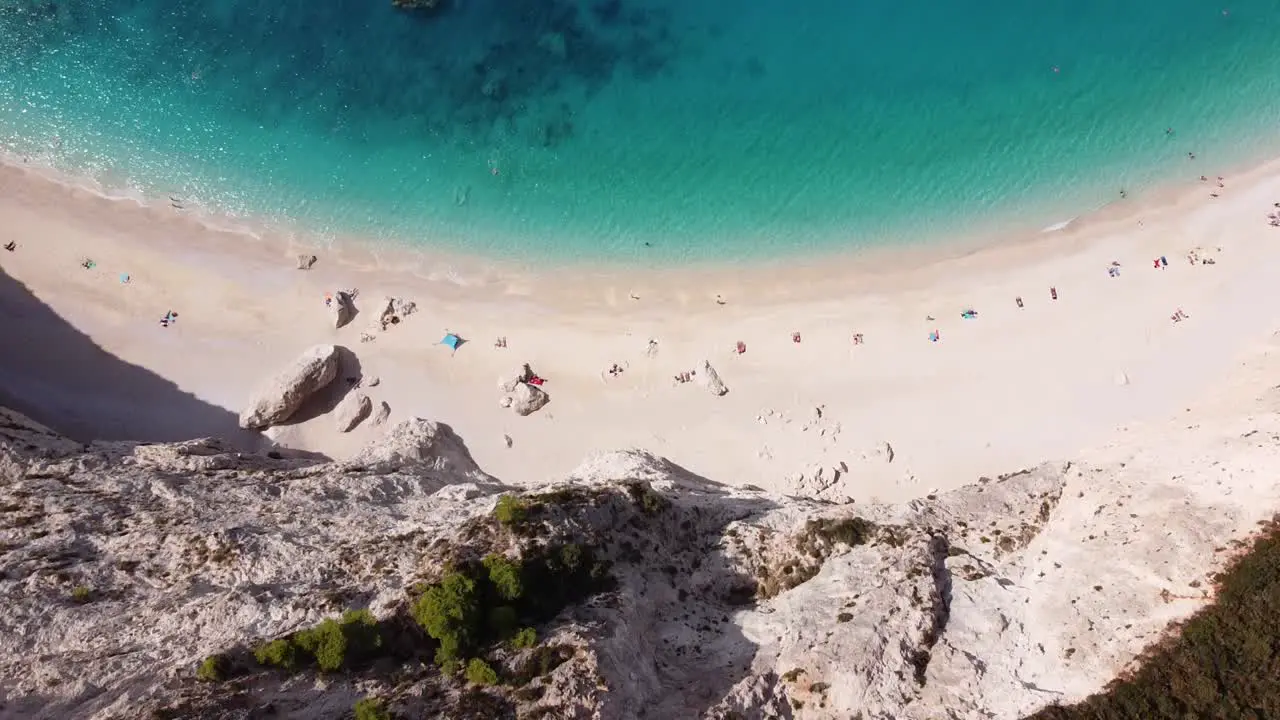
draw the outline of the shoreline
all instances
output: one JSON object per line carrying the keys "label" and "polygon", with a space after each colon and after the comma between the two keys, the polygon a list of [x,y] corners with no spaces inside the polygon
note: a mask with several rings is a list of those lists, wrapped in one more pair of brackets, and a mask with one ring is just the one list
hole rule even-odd
{"label": "shoreline", "polygon": [[[593,258],[577,261],[557,257],[521,263],[511,258],[461,251],[446,245],[315,233],[287,220],[240,218],[197,207],[173,209],[160,198],[111,193],[91,178],[67,174],[47,164],[10,154],[0,157],[0,165],[14,168],[71,191],[91,194],[109,202],[129,204],[161,214],[168,213],[189,220],[200,229],[285,248],[285,252],[307,251],[336,258],[336,262],[360,268],[402,273],[433,281],[447,277],[463,285],[486,285],[509,277],[519,284],[556,275],[561,267],[576,275],[582,271],[616,284],[675,274],[718,280],[746,273],[753,285],[771,278],[780,263],[811,281],[842,272],[893,272],[921,265],[954,260],[991,249],[1072,236],[1101,225],[1135,218],[1161,207],[1179,205],[1198,193],[1199,185],[1190,179],[1166,178],[1122,200],[1074,210],[1066,220],[1031,222],[1025,208],[1002,214],[953,232],[937,232],[909,240],[902,237],[840,247],[799,249],[782,256],[749,256],[728,261],[723,258],[684,259],[656,257],[651,261]],[[1246,180],[1280,168],[1280,157],[1264,161],[1244,160],[1208,172]],[[1189,167],[1187,178],[1200,166]]]}
{"label": "shoreline", "polygon": [[[895,502],[1106,442],[1117,427],[1164,419],[1221,383],[1236,357],[1280,324],[1266,299],[1280,278],[1280,259],[1271,258],[1265,212],[1280,196],[1280,161],[1271,161],[1229,181],[1222,199],[1210,200],[1203,186],[1117,204],[1056,232],[962,244],[730,268],[634,269],[567,267],[557,273],[417,251],[407,255],[340,248],[323,250],[313,271],[298,272],[291,255],[312,249],[295,241],[215,231],[169,209],[112,200],[11,167],[0,168],[0,235],[19,244],[15,254],[0,253],[5,272],[105,350],[154,373],[213,406],[237,413],[255,384],[313,343],[347,345],[383,383],[369,395],[392,406],[391,422],[415,415],[450,423],[470,442],[477,461],[500,477],[562,476],[592,451],[641,446],[713,479],[726,478],[780,492],[795,492],[815,467],[850,466],[844,486],[851,499]],[[368,426],[340,435],[325,416],[267,433],[284,446],[344,458],[379,431]],[[524,419],[499,406],[495,379],[526,361],[549,380],[550,406]],[[372,343],[359,342],[378,297],[404,296],[421,310]],[[326,290],[360,287],[360,314],[350,326],[334,331],[320,300]],[[731,389],[723,399],[670,378],[710,360]],[[144,436],[145,407],[112,407],[122,434]],[[1182,256],[1191,248],[1222,248],[1214,265],[1188,265]],[[443,332],[458,332],[471,341],[454,356],[436,346]],[[874,448],[889,442],[898,459],[877,466]],[[154,321],[167,310],[181,311],[182,321],[167,330]],[[603,376],[611,362],[628,366],[620,379]],[[661,342],[657,358],[643,355],[648,338]],[[1192,318],[1171,324],[1168,314],[1181,306]],[[1171,265],[1157,273],[1147,263],[1163,254]],[[1107,277],[1112,259],[1122,262],[1121,278]],[[93,272],[77,266],[85,256],[99,263]],[[958,317],[969,306],[981,312],[975,321]],[[748,344],[745,356],[730,352],[736,340]],[[509,337],[508,349],[493,348],[494,337]],[[852,346],[854,332],[866,335],[866,345]]]}

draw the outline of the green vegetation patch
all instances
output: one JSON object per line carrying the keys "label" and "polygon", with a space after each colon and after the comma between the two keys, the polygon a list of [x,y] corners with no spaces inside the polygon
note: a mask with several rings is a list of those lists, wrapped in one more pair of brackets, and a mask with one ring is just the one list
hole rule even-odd
{"label": "green vegetation patch", "polygon": [[392,716],[381,700],[373,697],[366,697],[357,701],[353,708],[354,716],[355,720],[391,720]]}
{"label": "green vegetation patch", "polygon": [[671,503],[666,497],[656,491],[646,482],[634,481],[625,484],[629,497],[645,515],[651,516],[656,515],[670,507]]}
{"label": "green vegetation patch", "polygon": [[1280,529],[1272,523],[1254,544],[1250,552],[1237,560],[1218,578],[1219,590],[1216,602],[1186,621],[1181,632],[1147,650],[1140,668],[1131,675],[1113,682],[1105,691],[1072,706],[1051,706],[1031,716],[1028,720],[1181,720],[1185,718],[1211,718],[1236,719],[1275,717],[1280,711],[1280,626],[1275,619],[1280,616]]}
{"label": "green vegetation patch", "polygon": [[504,527],[513,528],[523,525],[528,518],[529,510],[529,503],[519,497],[507,494],[500,497],[494,510],[494,518]]}
{"label": "green vegetation patch", "polygon": [[468,663],[466,669],[466,678],[471,684],[481,686],[489,686],[498,683],[498,676],[495,670],[486,662],[482,659],[478,658],[473,658]]}
{"label": "green vegetation patch", "polygon": [[823,518],[808,521],[801,535],[802,540],[811,542],[820,540],[829,545],[842,544],[852,547],[860,546],[867,543],[872,539],[877,528],[876,524],[862,518],[853,517],[837,519]]}
{"label": "green vegetation patch", "polygon": [[435,657],[438,665],[451,667],[463,658],[480,656],[486,647],[505,641],[536,642],[536,634],[529,636],[533,626],[553,618],[566,607],[613,586],[608,566],[591,547],[571,543],[543,547],[516,559],[492,553],[479,562],[452,568],[437,582],[424,587],[412,610],[413,617],[426,632],[439,643]]}
{"label": "green vegetation patch", "polygon": [[318,625],[260,645],[253,653],[259,664],[290,671],[314,665],[323,671],[329,672],[356,667],[375,658],[384,644],[377,621],[368,610],[353,610],[345,613],[338,619],[328,618]]}
{"label": "green vegetation patch", "polygon": [[225,679],[229,670],[229,662],[224,656],[215,654],[204,659],[198,667],[196,673],[197,679],[207,682],[219,682]]}

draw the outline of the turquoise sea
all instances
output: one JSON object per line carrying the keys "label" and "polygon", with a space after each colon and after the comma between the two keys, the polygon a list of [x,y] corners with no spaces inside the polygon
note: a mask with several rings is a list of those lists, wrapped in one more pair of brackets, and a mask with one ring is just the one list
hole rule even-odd
{"label": "turquoise sea", "polygon": [[1162,182],[1199,177],[1262,152],[1280,154],[1280,0],[934,0],[761,0],[740,4],[695,0],[442,0],[434,10],[402,10],[385,0],[201,0],[0,0],[0,142],[10,152],[162,200],[171,194],[214,211],[327,236],[419,243],[524,260],[608,259],[625,262],[773,257],[924,238],[1013,222],[1041,228]]}

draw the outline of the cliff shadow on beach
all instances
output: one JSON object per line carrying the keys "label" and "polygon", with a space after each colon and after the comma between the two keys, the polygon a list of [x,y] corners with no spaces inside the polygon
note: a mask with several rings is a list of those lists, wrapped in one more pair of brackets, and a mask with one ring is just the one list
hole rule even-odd
{"label": "cliff shadow on beach", "polygon": [[33,294],[26,286],[0,268],[0,322],[4,335],[0,358],[0,405],[7,406],[77,441],[114,440],[149,442],[173,442],[205,437],[220,438],[243,450],[257,450],[265,444],[261,435],[239,428],[236,414],[203,401],[156,373],[113,356],[65,320]]}

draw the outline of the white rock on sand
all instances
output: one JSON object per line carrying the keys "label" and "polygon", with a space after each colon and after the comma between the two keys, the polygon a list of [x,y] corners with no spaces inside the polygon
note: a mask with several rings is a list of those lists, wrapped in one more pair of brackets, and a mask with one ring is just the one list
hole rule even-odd
{"label": "white rock on sand", "polygon": [[328,307],[333,323],[334,328],[341,328],[350,322],[353,318],[355,314],[355,309],[353,300],[349,294],[343,291],[339,291],[332,294]]}
{"label": "white rock on sand", "polygon": [[518,370],[499,377],[498,382],[498,387],[501,392],[507,393],[511,393],[515,391],[519,385],[526,383],[533,375],[533,371],[528,363],[521,365]]}
{"label": "white rock on sand", "polygon": [[412,301],[407,301],[399,297],[387,297],[384,304],[372,326],[379,330],[387,330],[392,325],[396,324],[416,311],[416,304]]}
{"label": "white rock on sand", "polygon": [[362,393],[349,393],[338,406],[335,410],[336,425],[339,432],[349,432],[370,416],[372,409],[372,401],[368,396]]}
{"label": "white rock on sand", "polygon": [[335,379],[338,369],[338,347],[333,345],[317,345],[304,352],[293,364],[273,377],[256,391],[239,418],[240,427],[247,429],[260,429],[284,422],[298,409],[307,398],[325,387]]}
{"label": "white rock on sand", "polygon": [[376,427],[385,423],[389,417],[391,412],[391,408],[387,402],[381,401],[374,415],[371,424]]}
{"label": "white rock on sand", "polygon": [[512,408],[518,415],[527,416],[545,406],[549,401],[549,395],[541,389],[526,383],[520,383],[512,395]]}
{"label": "white rock on sand", "polygon": [[297,263],[297,268],[300,270],[309,270],[317,262],[317,258],[315,255],[303,254],[296,255]]}
{"label": "white rock on sand", "polygon": [[716,396],[722,396],[728,393],[728,388],[721,379],[718,374],[708,361],[704,360],[701,369],[694,376],[700,386],[704,387]]}

